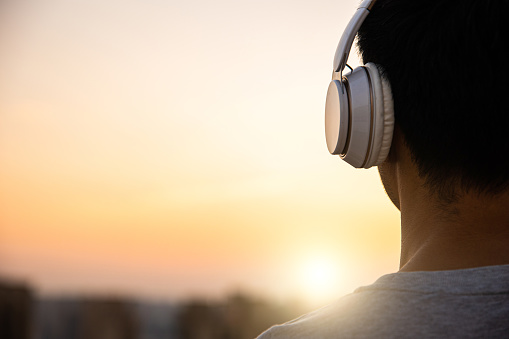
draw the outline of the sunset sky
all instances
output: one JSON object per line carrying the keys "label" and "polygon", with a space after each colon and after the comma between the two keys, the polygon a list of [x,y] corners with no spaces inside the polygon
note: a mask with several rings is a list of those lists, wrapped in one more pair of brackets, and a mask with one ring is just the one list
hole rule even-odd
{"label": "sunset sky", "polygon": [[[0,4],[0,278],[29,282],[39,294],[108,293],[173,300],[195,297],[216,298],[238,290],[278,299],[303,298],[313,302],[334,299],[399,268],[399,214],[385,195],[376,169],[357,170],[328,154],[324,135],[324,107],[335,48],[344,27],[356,8],[357,1],[223,0],[212,1],[112,0],[10,0]],[[359,64],[355,52],[350,59],[352,65]]]}

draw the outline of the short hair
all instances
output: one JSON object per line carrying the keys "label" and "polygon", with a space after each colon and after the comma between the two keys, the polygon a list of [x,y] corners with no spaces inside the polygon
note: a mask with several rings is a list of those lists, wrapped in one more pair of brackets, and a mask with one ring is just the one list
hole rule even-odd
{"label": "short hair", "polygon": [[509,0],[378,0],[359,31],[358,46],[363,63],[372,62],[382,67],[382,75],[389,80],[393,94],[396,125],[400,128],[421,177],[425,178],[426,185],[444,201],[454,201],[458,193],[474,191],[480,194],[499,194],[509,188],[509,75],[508,54],[509,25],[507,17]]}

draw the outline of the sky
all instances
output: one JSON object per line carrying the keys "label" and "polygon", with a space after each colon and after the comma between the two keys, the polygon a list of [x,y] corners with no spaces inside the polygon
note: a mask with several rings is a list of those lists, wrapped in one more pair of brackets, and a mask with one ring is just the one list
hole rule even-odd
{"label": "sky", "polygon": [[[324,134],[324,105],[336,45],[358,2],[354,1],[224,0],[215,1],[109,0],[10,0],[0,4],[0,278],[27,282],[41,295],[112,293],[159,299],[218,298],[238,290],[277,299],[303,298],[313,302],[334,299],[399,268],[399,214],[385,194],[376,169],[356,170],[327,152]],[[350,65],[360,64],[353,50]]]}

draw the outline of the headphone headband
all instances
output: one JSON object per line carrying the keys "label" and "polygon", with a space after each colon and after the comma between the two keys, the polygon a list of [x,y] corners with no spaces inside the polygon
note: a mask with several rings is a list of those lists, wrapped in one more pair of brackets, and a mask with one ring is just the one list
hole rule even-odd
{"label": "headphone headband", "polygon": [[351,48],[356,35],[362,24],[364,20],[369,13],[374,4],[375,4],[376,0],[364,0],[359,6],[353,17],[351,19],[342,35],[338,45],[336,51],[333,64],[333,72],[342,72],[346,65]]}
{"label": "headphone headband", "polygon": [[388,81],[380,75],[381,67],[371,63],[352,69],[350,73],[342,75],[344,68],[348,67],[347,62],[354,39],[365,19],[370,12],[376,0],[364,0],[357,9],[342,35],[336,50],[333,66],[332,80],[328,88],[325,112],[325,130],[327,146],[330,153],[336,155],[351,165],[357,168],[368,168],[381,164],[386,158],[391,146],[394,122],[394,116],[392,94]]}

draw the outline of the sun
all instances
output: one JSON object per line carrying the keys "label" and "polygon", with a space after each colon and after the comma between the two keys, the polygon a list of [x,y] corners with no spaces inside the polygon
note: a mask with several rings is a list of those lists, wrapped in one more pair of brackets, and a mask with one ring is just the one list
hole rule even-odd
{"label": "sun", "polygon": [[330,257],[323,255],[318,255],[307,258],[301,267],[301,279],[303,292],[308,300],[315,302],[322,302],[334,298],[338,290],[339,278],[339,265]]}
{"label": "sun", "polygon": [[332,263],[322,260],[316,260],[312,261],[309,261],[305,270],[307,278],[306,279],[310,286],[317,287],[321,287],[329,285],[334,276],[334,269],[331,264]]}

